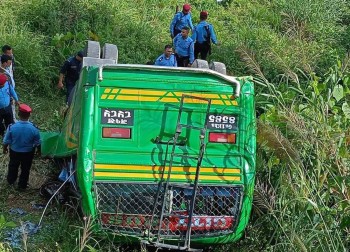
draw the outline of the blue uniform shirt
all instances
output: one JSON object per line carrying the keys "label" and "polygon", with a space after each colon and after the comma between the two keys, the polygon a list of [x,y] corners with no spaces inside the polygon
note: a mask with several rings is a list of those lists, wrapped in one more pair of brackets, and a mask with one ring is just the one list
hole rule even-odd
{"label": "blue uniform shirt", "polygon": [[75,83],[79,78],[79,76],[81,69],[82,65],[80,61],[76,59],[76,56],[72,57],[71,57],[67,60],[65,62],[60,71],[60,73],[65,74],[65,77],[66,81]]}
{"label": "blue uniform shirt", "polygon": [[39,131],[31,122],[27,121],[22,121],[20,120],[15,123],[9,126],[6,132],[5,136],[3,140],[3,144],[7,144],[10,145],[11,150],[18,152],[29,152],[33,151],[35,147],[40,145],[41,143]]}
{"label": "blue uniform shirt", "polygon": [[164,53],[158,57],[155,62],[155,65],[160,66],[166,66],[173,67],[177,67],[177,63],[176,58],[174,54],[171,54],[169,58],[166,58],[165,54]]}
{"label": "blue uniform shirt", "polygon": [[201,44],[207,41],[206,38],[208,36],[207,31],[205,27],[208,26],[210,34],[210,38],[213,44],[217,44],[217,39],[214,31],[213,26],[205,21],[201,21],[194,29],[193,33],[192,38],[195,42],[197,42]]}
{"label": "blue uniform shirt", "polygon": [[10,67],[8,67],[4,68],[0,66],[0,69],[2,69],[8,78],[9,84],[11,84],[15,89],[15,84],[13,76],[13,73]]}
{"label": "blue uniform shirt", "polygon": [[0,87],[0,109],[3,108],[8,107],[10,104],[10,97],[13,97],[15,101],[18,101],[18,97],[12,85],[11,86],[7,80],[5,84],[1,89]]}
{"label": "blue uniform shirt", "polygon": [[174,43],[175,51],[179,56],[184,57],[189,56],[189,63],[192,64],[194,60],[194,45],[193,40],[189,37],[188,36],[185,40],[182,36],[180,32],[174,39]]}
{"label": "blue uniform shirt", "polygon": [[182,28],[186,26],[193,30],[193,26],[191,17],[191,13],[189,13],[186,15],[181,11],[182,12],[177,12],[174,16],[172,21],[170,25],[170,33],[173,37],[174,35],[174,28],[177,30],[181,31]]}

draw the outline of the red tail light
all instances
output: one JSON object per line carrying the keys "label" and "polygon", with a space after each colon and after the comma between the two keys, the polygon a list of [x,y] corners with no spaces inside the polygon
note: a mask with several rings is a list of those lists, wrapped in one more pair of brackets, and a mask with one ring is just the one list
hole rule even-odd
{"label": "red tail light", "polygon": [[226,133],[210,132],[209,135],[209,142],[226,143],[235,144],[236,142],[236,134],[234,133]]}
{"label": "red tail light", "polygon": [[131,129],[129,128],[115,128],[103,127],[102,130],[102,134],[103,138],[113,138],[130,139],[131,137]]}

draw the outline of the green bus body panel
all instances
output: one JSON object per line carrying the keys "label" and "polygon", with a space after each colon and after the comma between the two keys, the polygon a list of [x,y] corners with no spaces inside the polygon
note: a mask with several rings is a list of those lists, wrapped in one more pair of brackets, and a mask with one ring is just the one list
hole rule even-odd
{"label": "green bus body panel", "polygon": [[[141,183],[145,182],[158,183],[164,163],[166,144],[155,143],[157,139],[166,143],[174,135],[178,114],[181,95],[186,94],[211,99],[212,103],[210,113],[222,115],[234,115],[238,118],[236,130],[230,131],[236,134],[236,144],[208,143],[208,132],[226,132],[219,129],[208,129],[206,137],[207,144],[202,164],[203,170],[198,183],[208,185],[243,185],[244,192],[238,225],[232,234],[190,240],[194,244],[211,244],[232,242],[240,238],[248,222],[252,206],[255,174],[256,128],[254,109],[254,88],[252,82],[245,78],[240,79],[241,85],[240,97],[233,100],[230,98],[235,91],[235,86],[227,80],[213,74],[193,71],[185,71],[160,68],[142,68],[122,66],[116,67],[105,66],[101,73],[97,67],[83,67],[72,103],[67,112],[61,132],[42,132],[43,141],[42,150],[43,155],[60,158],[76,155],[77,179],[82,196],[82,206],[84,213],[96,216],[97,212],[93,186],[95,182],[116,182]],[[203,125],[206,120],[206,104],[196,100],[191,99],[183,105],[188,110],[180,122],[197,126]],[[174,166],[179,167],[171,176],[171,182],[182,183],[193,182],[194,172],[188,169],[196,167],[196,161],[180,159],[174,159]],[[187,141],[186,147],[178,148],[187,154],[197,155],[199,146],[199,131],[184,130],[180,138]],[[114,124],[103,121],[105,110],[131,111],[134,119],[125,124]],[[131,139],[108,138],[103,137],[103,128],[123,128],[130,129]],[[133,240],[141,237],[126,236]],[[122,234],[119,239],[124,239]]]}

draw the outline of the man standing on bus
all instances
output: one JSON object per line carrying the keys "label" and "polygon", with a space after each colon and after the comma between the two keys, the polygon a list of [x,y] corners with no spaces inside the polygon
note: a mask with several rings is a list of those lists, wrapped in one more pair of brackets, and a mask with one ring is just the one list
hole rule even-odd
{"label": "man standing on bus", "polygon": [[190,12],[191,8],[190,4],[185,4],[183,5],[183,9],[181,12],[177,12],[174,16],[172,21],[170,25],[170,31],[171,37],[172,39],[176,37],[177,34],[181,33],[182,28],[184,27],[188,27],[192,30],[193,30],[193,26]]}
{"label": "man standing on bus", "polygon": [[155,65],[160,66],[166,66],[173,67],[177,67],[177,63],[175,55],[173,53],[172,46],[170,45],[166,45],[164,49],[164,53],[157,58],[155,62]]}
{"label": "man standing on bus", "polygon": [[177,65],[180,67],[191,67],[192,64],[194,60],[194,44],[192,39],[188,36],[189,34],[189,28],[187,27],[183,27],[180,34],[179,34],[174,38],[175,56],[176,54]]}
{"label": "man standing on bus", "polygon": [[192,38],[195,42],[194,48],[194,52],[195,60],[196,58],[197,60],[199,53],[202,60],[206,60],[208,53],[211,54],[211,42],[216,45],[218,44],[217,39],[214,30],[213,25],[206,22],[208,16],[208,12],[204,11],[203,10],[200,14],[200,21],[196,27],[194,29],[193,33]]}
{"label": "man standing on bus", "polygon": [[65,61],[64,65],[61,68],[59,78],[58,87],[59,89],[63,88],[63,78],[65,81],[67,91],[66,96],[66,102],[68,102],[68,99],[71,92],[74,87],[76,82],[79,78],[80,73],[82,66],[83,55],[83,51],[79,51],[76,55],[76,56],[71,57]]}

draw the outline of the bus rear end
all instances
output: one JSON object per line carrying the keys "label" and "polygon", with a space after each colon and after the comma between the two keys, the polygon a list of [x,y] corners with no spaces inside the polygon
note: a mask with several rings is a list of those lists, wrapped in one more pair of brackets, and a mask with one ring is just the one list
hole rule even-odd
{"label": "bus rear end", "polygon": [[[101,68],[95,78],[96,84],[86,87],[84,115],[85,121],[81,126],[81,139],[80,156],[85,166],[90,168],[80,172],[80,187],[85,189],[84,210],[96,216],[100,227],[123,237],[130,237],[141,240],[176,243],[184,237],[190,226],[190,243],[200,246],[205,244],[233,242],[239,238],[248,221],[251,209],[255,169],[255,126],[253,84],[248,80],[240,79],[240,88],[229,78],[209,70],[205,71],[193,69],[188,70],[117,65]],[[200,164],[193,209],[191,205],[198,163]],[[175,144],[173,140],[178,124],[183,125]],[[201,157],[201,134],[204,135],[204,151]],[[179,107],[183,96],[183,108]]]}

